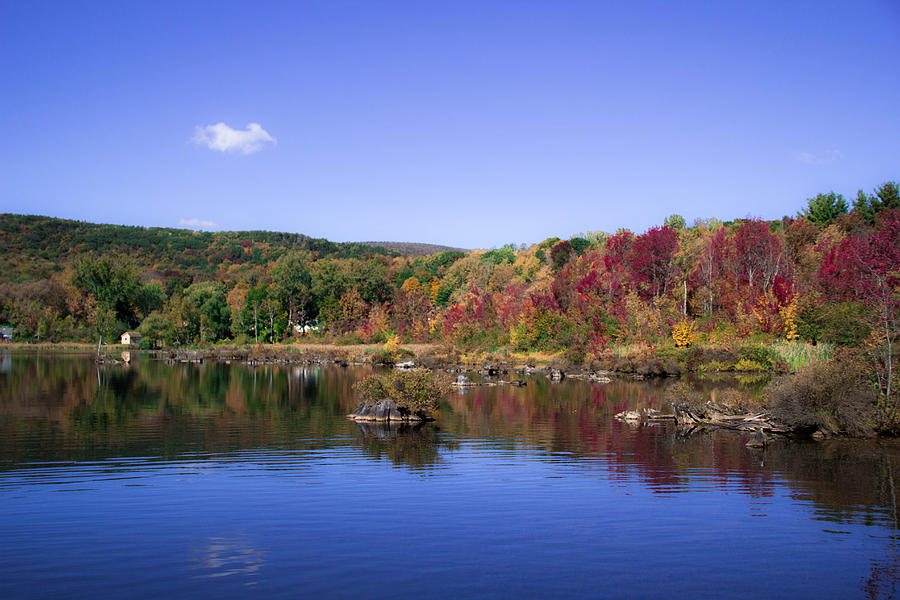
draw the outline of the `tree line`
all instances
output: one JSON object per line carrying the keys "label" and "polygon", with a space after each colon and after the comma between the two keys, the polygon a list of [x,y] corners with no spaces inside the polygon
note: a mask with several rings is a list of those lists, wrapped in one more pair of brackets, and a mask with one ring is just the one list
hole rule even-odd
{"label": "tree line", "polygon": [[900,272],[900,203],[897,184],[889,181],[869,194],[861,192],[849,203],[839,194],[829,193],[810,198],[795,216],[772,221],[750,218],[733,221],[698,220],[689,225],[677,214],[645,232],[587,232],[567,239],[551,238],[529,247],[510,245],[485,251],[448,251],[414,258],[359,244],[337,244],[294,234],[255,232],[199,233],[181,230],[106,226],[5,214],[0,220],[4,276],[0,288],[0,322],[14,325],[19,340],[49,341],[110,339],[129,329],[140,329],[145,345],[187,346],[220,343],[280,343],[308,337],[346,342],[380,343],[392,337],[409,342],[445,342],[457,347],[567,353],[574,361],[599,357],[616,345],[711,344],[740,340],[796,339],[865,348],[874,358],[879,385],[891,393],[896,387],[892,356],[896,353]]}

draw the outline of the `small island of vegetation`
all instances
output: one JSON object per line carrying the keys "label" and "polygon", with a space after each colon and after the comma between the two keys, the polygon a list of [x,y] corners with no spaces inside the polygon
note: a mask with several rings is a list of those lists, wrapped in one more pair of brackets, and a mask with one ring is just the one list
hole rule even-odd
{"label": "small island of vegetation", "polygon": [[356,383],[354,388],[362,401],[355,411],[348,416],[354,420],[367,421],[420,421],[433,420],[433,412],[437,407],[439,399],[450,390],[446,377],[432,371],[423,369],[412,370],[397,370],[384,374],[374,374]]}

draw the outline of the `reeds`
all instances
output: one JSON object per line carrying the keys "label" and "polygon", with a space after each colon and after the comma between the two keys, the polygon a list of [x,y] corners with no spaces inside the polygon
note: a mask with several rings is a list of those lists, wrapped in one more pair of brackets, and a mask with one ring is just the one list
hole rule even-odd
{"label": "reeds", "polygon": [[810,366],[827,362],[832,357],[835,346],[833,344],[821,342],[815,345],[799,341],[788,341],[775,343],[772,348],[777,357],[784,361],[792,371],[800,371]]}

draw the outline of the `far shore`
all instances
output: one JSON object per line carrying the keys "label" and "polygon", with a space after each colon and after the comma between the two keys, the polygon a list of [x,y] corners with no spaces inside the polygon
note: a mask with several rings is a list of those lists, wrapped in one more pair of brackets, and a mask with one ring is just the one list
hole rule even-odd
{"label": "far shore", "polygon": [[[504,349],[492,351],[481,349],[462,350],[440,343],[417,343],[399,344],[389,352],[383,344],[348,344],[296,341],[280,343],[232,345],[224,344],[204,346],[141,348],[135,345],[104,344],[98,349],[102,357],[117,361],[121,352],[148,353],[175,359],[185,358],[260,363],[290,363],[294,362],[383,364],[388,365],[413,361],[420,367],[467,370],[487,367],[509,371],[525,368],[562,371],[568,373],[610,373],[629,374],[641,377],[675,377],[688,373],[730,372],[735,374],[758,373],[782,374],[791,370],[783,364],[764,364],[741,361],[742,351],[757,346],[753,344],[742,346],[697,345],[692,348],[678,348],[667,346],[628,346],[614,347],[601,359],[572,360],[565,353],[517,352]],[[69,352],[97,355],[97,343],[75,342],[1,342],[0,350],[31,352]],[[728,368],[737,363],[750,367]]]}

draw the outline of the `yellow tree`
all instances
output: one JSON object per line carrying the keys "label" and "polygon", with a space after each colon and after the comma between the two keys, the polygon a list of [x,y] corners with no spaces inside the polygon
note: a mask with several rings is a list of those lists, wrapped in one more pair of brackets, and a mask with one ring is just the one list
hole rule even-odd
{"label": "yellow tree", "polygon": [[407,293],[414,292],[422,293],[422,288],[421,283],[418,278],[414,276],[409,276],[404,282],[401,287],[401,290]]}
{"label": "yellow tree", "polygon": [[440,286],[440,281],[435,275],[430,283],[430,287],[429,298],[432,306],[437,306],[438,301],[438,297]]}

